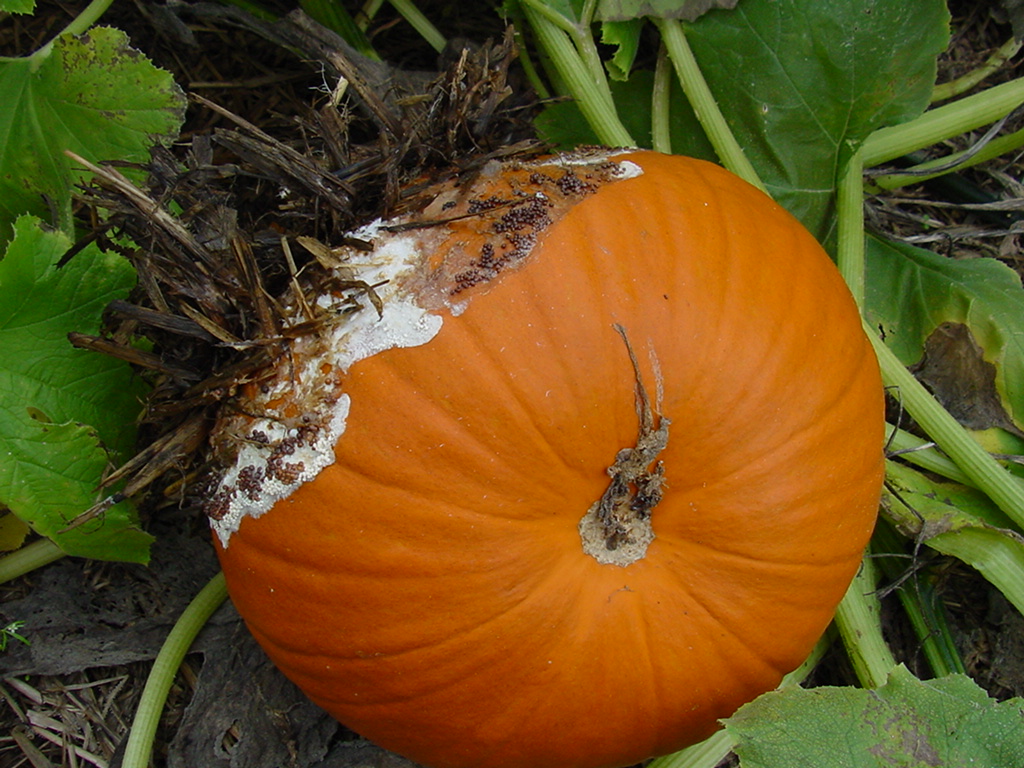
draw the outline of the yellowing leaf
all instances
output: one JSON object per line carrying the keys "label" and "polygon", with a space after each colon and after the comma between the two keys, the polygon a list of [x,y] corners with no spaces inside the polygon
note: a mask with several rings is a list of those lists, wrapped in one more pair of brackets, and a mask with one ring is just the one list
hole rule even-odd
{"label": "yellowing leaf", "polygon": [[8,552],[20,548],[30,529],[29,526],[9,511],[0,511],[0,551]]}

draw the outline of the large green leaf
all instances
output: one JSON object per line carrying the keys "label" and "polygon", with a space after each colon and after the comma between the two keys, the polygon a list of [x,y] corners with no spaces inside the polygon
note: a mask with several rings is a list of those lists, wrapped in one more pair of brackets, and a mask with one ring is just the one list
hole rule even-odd
{"label": "large green leaf", "polygon": [[939,326],[950,323],[965,325],[984,353],[985,361],[994,365],[994,383],[1006,412],[1018,426],[1024,425],[1024,294],[1019,276],[1010,268],[994,259],[951,259],[911,245],[869,237],[867,241],[865,310],[868,321],[880,330],[887,344],[904,364],[911,365],[921,360],[927,340]]}
{"label": "large green leaf", "polygon": [[21,14],[31,13],[35,7],[35,0],[0,0],[0,12],[5,12]]}
{"label": "large green leaf", "polygon": [[15,234],[0,265],[0,502],[68,553],[102,559],[145,561],[150,537],[137,528],[132,510],[125,504],[115,506],[97,520],[61,534],[68,522],[98,501],[95,489],[108,466],[129,457],[143,389],[124,363],[72,347],[66,338],[69,331],[97,332],[101,311],[112,299],[123,298],[134,284],[134,272],[125,259],[90,246],[77,253],[62,269],[55,266],[71,243],[62,233],[44,230],[36,218],[25,216],[15,221]]}
{"label": "large green leaf", "polygon": [[71,150],[91,161],[145,162],[153,142],[168,142],[176,136],[184,115],[185,98],[168,73],[153,66],[145,57],[130,47],[123,31],[107,28],[93,28],[86,36],[59,38],[48,56],[0,60],[0,193],[0,240],[10,239],[12,223],[19,214],[30,213],[48,220],[55,214],[63,231],[71,233],[71,187],[83,177],[63,151]]}
{"label": "large green leaf", "polygon": [[998,768],[1024,765],[1024,730],[1021,726],[1022,698],[998,703],[966,676],[957,675],[921,682],[902,666],[895,668],[884,686],[875,690],[825,687],[807,690],[792,686],[769,693],[742,708],[726,722],[727,731],[738,740],[736,750],[742,768],[791,768],[795,766],[841,766],[848,768],[971,766]]}
{"label": "large green leaf", "polygon": [[944,0],[742,0],[733,11],[711,11],[687,27],[687,37],[705,77],[728,122],[771,194],[823,240],[830,232],[837,177],[851,153],[874,129],[914,118],[926,108],[935,80],[936,60],[947,44],[949,15]]}
{"label": "large green leaf", "polygon": [[738,0],[597,0],[596,17],[601,20],[610,21],[626,21],[647,16],[658,18],[681,19],[691,21],[713,8],[733,8]]}

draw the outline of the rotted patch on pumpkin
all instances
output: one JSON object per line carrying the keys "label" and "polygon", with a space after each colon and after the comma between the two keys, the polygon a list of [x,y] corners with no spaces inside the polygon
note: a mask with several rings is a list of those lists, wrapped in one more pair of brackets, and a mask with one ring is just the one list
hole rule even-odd
{"label": "rotted patch on pumpkin", "polygon": [[[371,253],[352,248],[336,276],[350,282],[353,276],[372,289],[364,306],[353,308],[350,295],[322,292],[312,308],[296,295],[284,311],[293,327],[308,322],[307,313],[312,312],[321,320],[316,331],[291,340],[290,353],[264,372],[264,376],[250,385],[222,414],[211,438],[211,447],[219,465],[226,468],[213,483],[204,509],[223,547],[246,516],[259,517],[335,461],[334,446],[345,430],[351,400],[343,391],[343,376],[354,363],[388,349],[428,343],[441,328],[442,318],[421,308],[405,289],[406,277],[420,260],[419,243],[412,235],[385,237]],[[353,233],[360,238],[376,238],[380,222]]]}
{"label": "rotted patch on pumpkin", "polygon": [[616,153],[603,149],[579,151],[531,161],[491,161],[471,177],[451,179],[432,190],[433,198],[418,214],[388,227],[402,231],[415,230],[420,232],[429,255],[415,289],[423,306],[433,309],[449,308],[458,313],[473,293],[497,279],[505,272],[519,267],[528,259],[546,230],[556,223],[576,205],[606,184],[640,175],[642,171],[638,165],[628,160],[614,160]]}

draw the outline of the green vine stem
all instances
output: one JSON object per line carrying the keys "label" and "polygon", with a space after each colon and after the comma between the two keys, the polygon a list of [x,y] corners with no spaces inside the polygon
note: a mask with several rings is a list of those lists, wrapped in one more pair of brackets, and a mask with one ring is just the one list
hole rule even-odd
{"label": "green vine stem", "polygon": [[927,543],[930,548],[968,564],[977,571],[1003,594],[1006,599],[1016,607],[1019,612],[1024,613],[1024,547],[1019,539],[1004,531],[988,528],[973,527],[946,532],[928,539]]}
{"label": "green vine stem", "polygon": [[889,451],[899,454],[900,458],[921,468],[946,478],[954,482],[974,487],[970,479],[954,462],[934,448],[933,444],[924,442],[921,438],[887,423],[888,447]]}
{"label": "green vine stem", "polygon": [[670,62],[666,48],[663,43],[659,48],[655,68],[652,93],[652,147],[655,151],[671,154],[670,111],[671,75]]}
{"label": "green vine stem", "polygon": [[411,0],[390,0],[391,4],[395,9],[423,38],[439,54],[447,46],[447,41],[444,36]]}
{"label": "green vine stem", "polygon": [[[876,352],[885,384],[896,389],[903,405],[930,438],[956,464],[973,486],[987,494],[993,502],[1018,524],[1024,527],[1024,486],[988,454],[912,375],[865,321],[865,330]],[[860,178],[848,169],[840,186],[845,200],[840,203],[838,227],[842,241],[838,247],[839,269],[854,291],[863,284],[864,241],[860,208],[853,204]],[[867,165],[868,145],[880,131],[872,135],[862,149],[862,162]],[[1024,83],[1023,79],[1006,84],[1013,85],[1019,90]],[[958,106],[974,97],[970,97],[952,106]],[[888,132],[897,129],[881,129]]]}
{"label": "green vine stem", "polygon": [[[913,184],[917,184],[950,173],[954,173],[1015,151],[1024,146],[1024,128],[1012,133],[992,139],[976,152],[966,150],[923,162],[910,169],[913,173],[901,172],[877,175],[872,178],[871,185],[876,190],[891,190]],[[936,169],[934,173],[926,173],[931,169]]]}
{"label": "green vine stem", "polygon": [[578,24],[568,24],[568,34],[594,81],[608,102],[614,106],[614,102],[608,81],[604,64],[592,34],[590,30],[596,5],[596,0],[585,0]]}
{"label": "green vine stem", "polygon": [[884,685],[896,663],[882,633],[880,613],[882,608],[876,594],[877,580],[876,568],[871,557],[865,557],[859,572],[850,585],[836,612],[835,624],[859,681],[865,688],[876,688]]}
{"label": "green vine stem", "polygon": [[992,74],[998,71],[1014,56],[1020,51],[1022,44],[1013,37],[992,54],[982,66],[952,81],[934,86],[931,102],[941,102],[960,95],[970,90]]}
{"label": "green vine stem", "polygon": [[227,597],[224,575],[221,571],[201,590],[184,611],[170,632],[156,658],[144,688],[132,725],[122,762],[122,768],[147,768],[152,752],[153,742],[163,707],[177,671],[195,637],[215,610],[222,604]]}
{"label": "green vine stem", "polygon": [[30,56],[33,68],[40,66],[43,60],[49,56],[57,39],[66,35],[80,35],[85,33],[89,28],[93,26],[112,4],[113,0],[92,0],[65,28],[47,43]]}
{"label": "green vine stem", "polygon": [[660,32],[663,41],[684,91],[697,117],[724,167],[765,192],[765,187],[731,131],[712,94],[691,50],[682,25],[678,20],[666,19],[653,19]]}
{"label": "green vine stem", "polygon": [[[736,740],[723,728],[703,741],[667,756],[657,758],[648,764],[647,768],[716,768],[736,746]],[[802,684],[817,665],[829,647],[828,638],[822,637],[806,660],[795,670],[785,676],[780,684],[779,689],[790,687]]]}
{"label": "green vine stem", "polygon": [[648,764],[647,768],[714,768],[727,758],[729,754],[736,746],[736,741],[726,730],[721,729],[703,741],[667,756],[657,758]]}
{"label": "green vine stem", "polygon": [[542,0],[520,0],[523,5],[558,29],[565,33],[572,42],[583,68],[588,71],[594,83],[611,105],[612,99],[603,64],[592,35],[589,30],[596,4],[593,0],[585,0],[584,5],[579,14],[579,20],[575,22],[560,13]]}
{"label": "green vine stem", "polygon": [[599,81],[584,60],[565,27],[567,21],[556,22],[547,8],[530,0],[523,0],[522,8],[540,47],[546,55],[563,83],[569,95],[573,97],[587,122],[595,131],[601,143],[614,147],[635,147],[636,143],[619,118],[602,71]]}
{"label": "green vine stem", "polygon": [[[1020,611],[1024,614],[1024,539],[1018,533],[995,527],[966,513],[959,518],[955,513],[952,520],[940,527],[931,525],[931,535],[923,541],[930,549],[958,559],[972,567],[998,589]],[[885,516],[894,526],[910,535],[920,534],[923,522],[917,512],[898,496],[893,496],[885,508]]]}
{"label": "green vine stem", "polygon": [[508,11],[513,27],[514,41],[519,53],[517,59],[531,87],[541,100],[545,101],[551,98],[551,93],[536,68],[523,32],[526,22],[522,8],[517,2],[509,5]]}
{"label": "green vine stem", "polygon": [[364,56],[376,61],[380,61],[380,57],[366,36],[364,30],[359,26],[351,15],[338,0],[299,0],[299,5],[302,10],[317,22],[338,34]]}
{"label": "green vine stem", "polygon": [[897,389],[902,404],[930,438],[941,448],[963,472],[975,487],[987,494],[995,504],[1020,526],[1024,527],[1024,486],[990,456],[913,376],[870,327],[865,327],[880,362],[883,379],[887,385]]}
{"label": "green vine stem", "polygon": [[65,553],[50,539],[44,538],[32,542],[0,558],[0,583],[4,583],[37,569],[64,557]]}
{"label": "green vine stem", "polygon": [[384,0],[367,0],[356,15],[356,24],[365,32],[383,5]]}
{"label": "green vine stem", "polygon": [[1019,78],[930,110],[914,120],[895,126],[878,129],[865,140],[862,148],[864,165],[869,168],[882,164],[945,140],[952,136],[970,131],[1000,119],[1024,103],[1024,78]]}
{"label": "green vine stem", "polygon": [[896,589],[896,593],[918,639],[919,645],[935,676],[940,677],[955,673],[964,674],[966,670],[954,642],[939,598],[929,582],[915,572],[908,578],[903,577],[914,564],[910,559],[904,557],[904,541],[886,519],[879,519],[872,541],[878,545],[878,555],[875,560],[879,568],[890,584],[901,580]]}
{"label": "green vine stem", "polygon": [[849,160],[839,179],[837,189],[837,265],[858,306],[863,308],[865,291],[865,264],[863,202],[864,197],[863,164],[861,153],[857,152]]}

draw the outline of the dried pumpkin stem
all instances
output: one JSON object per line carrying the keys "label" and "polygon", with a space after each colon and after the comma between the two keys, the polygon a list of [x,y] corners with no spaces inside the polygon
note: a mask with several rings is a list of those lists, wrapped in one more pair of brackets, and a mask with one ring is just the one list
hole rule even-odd
{"label": "dried pumpkin stem", "polygon": [[[635,376],[635,405],[638,422],[638,435],[635,447],[620,450],[607,472],[611,478],[609,486],[580,522],[580,531],[585,551],[600,562],[625,566],[642,558],[653,536],[650,521],[651,511],[662,499],[664,480],[664,465],[657,458],[667,445],[670,420],[655,412],[643,381],[638,359],[623,327],[615,323],[614,328],[624,341]],[[657,391],[662,390],[659,381]]]}

